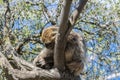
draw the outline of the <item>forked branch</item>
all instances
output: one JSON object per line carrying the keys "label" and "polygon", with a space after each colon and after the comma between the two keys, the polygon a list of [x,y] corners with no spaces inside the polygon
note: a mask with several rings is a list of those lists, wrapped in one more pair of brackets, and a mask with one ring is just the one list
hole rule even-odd
{"label": "forked branch", "polygon": [[69,18],[69,14],[70,8],[72,1],[73,0],[64,0],[63,8],[61,12],[61,20],[59,26],[60,27],[58,33],[56,40],[54,54],[55,52],[54,57],[54,63],[55,67],[56,67],[61,70],[64,70],[65,66],[64,64],[65,60],[64,52],[65,50],[66,42],[68,34],[69,34],[77,20],[79,16],[79,15],[82,11],[84,7],[88,0],[80,0],[79,3],[78,7],[74,10],[69,20],[68,16]]}

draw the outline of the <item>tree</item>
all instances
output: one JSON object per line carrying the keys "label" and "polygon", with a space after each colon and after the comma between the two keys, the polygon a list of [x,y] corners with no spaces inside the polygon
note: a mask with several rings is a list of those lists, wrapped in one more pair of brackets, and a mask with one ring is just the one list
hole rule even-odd
{"label": "tree", "polygon": [[[63,2],[64,0],[31,0],[27,1],[21,0],[9,0],[9,4],[2,1],[7,1],[5,0],[0,0],[0,52],[2,53],[0,56],[0,80],[4,80],[9,77],[10,80],[11,75],[6,74],[4,73],[9,71],[8,70],[6,70],[10,68],[9,72],[12,72],[13,68],[19,73],[24,73],[24,70],[26,70],[25,73],[29,72],[30,75],[26,75],[31,77],[31,76],[44,74],[49,77],[55,77],[60,74],[54,74],[54,69],[50,71],[46,71],[44,70],[40,72],[39,72],[38,68],[32,65],[31,63],[33,59],[41,50],[44,47],[40,40],[40,35],[43,28],[52,25],[56,24],[60,26],[60,21],[61,23],[62,18],[60,18],[61,12],[62,14],[61,10],[63,7]],[[120,63],[120,48],[119,50],[120,43],[119,38],[120,40],[120,10],[119,5],[120,7],[120,1],[118,0],[88,0],[86,6],[82,12],[81,12],[74,25],[74,28],[72,25],[73,30],[79,33],[84,35],[87,45],[87,55],[88,59],[86,65],[86,70],[80,76],[86,80],[93,79],[97,80],[112,79],[119,79],[120,75]],[[72,13],[75,11],[79,3],[79,0],[72,0],[68,20],[72,21],[71,20]],[[2,63],[4,64],[4,60],[5,62],[6,67],[3,66]],[[23,79],[25,75],[20,75]],[[37,71],[36,72],[32,71],[33,69]],[[15,76],[17,75],[19,74],[15,74]],[[14,54],[10,54],[13,53],[14,51]],[[6,25],[7,27],[4,26]],[[4,54],[7,53],[9,54]],[[18,75],[17,78],[19,77]]]}
{"label": "tree", "polygon": [[[27,62],[26,61],[19,58],[20,54],[21,47],[26,42],[31,40],[31,38],[23,39],[25,40],[21,43],[15,48],[13,46],[11,38],[14,39],[14,34],[12,34],[12,29],[10,27],[10,23],[13,17],[11,17],[11,13],[12,13],[10,8],[10,4],[8,0],[3,1],[6,3],[6,11],[4,15],[5,22],[3,23],[5,24],[3,28],[4,33],[2,34],[3,36],[3,40],[4,44],[2,44],[1,49],[3,49],[3,52],[0,52],[1,66],[3,70],[5,73],[6,78],[9,80],[19,80],[17,79],[24,80],[37,80],[41,79],[45,80],[49,80],[54,79],[52,80],[67,79],[74,79],[76,80],[76,78],[67,76],[68,73],[61,76],[61,75],[58,71],[64,70],[64,51],[66,44],[66,39],[68,35],[72,29],[74,25],[77,20],[78,17],[85,5],[87,1],[88,0],[80,0],[78,6],[72,14],[70,19],[68,19],[70,10],[70,5],[71,7],[72,0],[67,0],[63,1],[63,11],[62,9],[60,16],[61,14],[61,20],[59,26],[60,26],[59,33],[60,35],[57,37],[58,39],[57,43],[55,45],[55,53],[54,57],[55,67],[59,70],[53,69],[49,71],[38,68]],[[43,5],[45,12],[47,13],[46,7]],[[64,41],[61,45],[61,40],[62,42],[64,39]],[[30,2],[25,2],[28,3]],[[49,17],[51,17],[50,15]],[[51,19],[50,21],[52,21]]]}

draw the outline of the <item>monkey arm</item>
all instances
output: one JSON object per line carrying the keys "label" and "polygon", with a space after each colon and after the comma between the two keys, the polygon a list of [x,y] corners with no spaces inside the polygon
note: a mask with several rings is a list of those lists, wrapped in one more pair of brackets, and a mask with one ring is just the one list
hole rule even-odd
{"label": "monkey arm", "polygon": [[44,69],[49,69],[53,67],[53,62],[54,64],[53,59],[53,51],[49,49],[45,48],[39,53],[39,55],[33,60],[33,64],[38,67],[40,67]]}

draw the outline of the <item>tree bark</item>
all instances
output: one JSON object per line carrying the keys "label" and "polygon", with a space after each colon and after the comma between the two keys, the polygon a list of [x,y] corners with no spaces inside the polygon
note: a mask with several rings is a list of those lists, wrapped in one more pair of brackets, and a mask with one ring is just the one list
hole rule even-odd
{"label": "tree bark", "polygon": [[63,8],[61,14],[61,19],[59,27],[60,27],[58,33],[57,38],[55,44],[56,42],[55,46],[54,57],[54,66],[63,71],[65,68],[65,62],[64,64],[65,60],[64,56],[65,58],[64,54],[66,43],[67,35],[66,34],[68,25],[67,27],[67,23],[68,19],[71,3],[72,3],[72,0],[64,0],[64,3]]}

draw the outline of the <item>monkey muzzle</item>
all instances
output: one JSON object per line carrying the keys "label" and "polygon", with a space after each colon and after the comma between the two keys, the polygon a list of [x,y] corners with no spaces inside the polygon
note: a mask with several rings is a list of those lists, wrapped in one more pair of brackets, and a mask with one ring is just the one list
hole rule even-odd
{"label": "monkey muzzle", "polygon": [[53,43],[48,43],[44,44],[46,48],[50,49],[54,49],[54,44],[56,43],[51,42]]}

